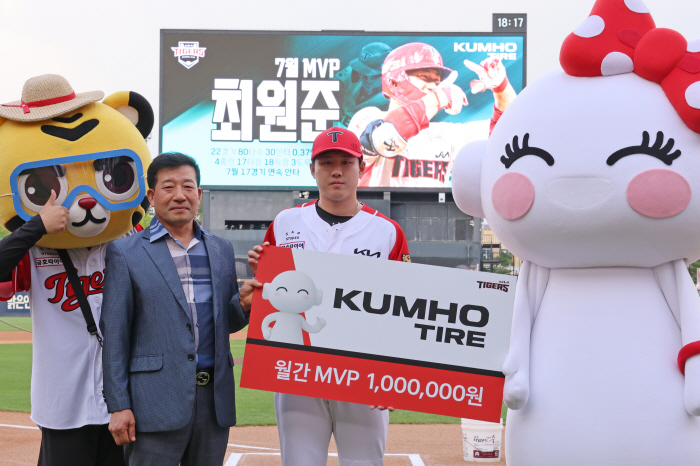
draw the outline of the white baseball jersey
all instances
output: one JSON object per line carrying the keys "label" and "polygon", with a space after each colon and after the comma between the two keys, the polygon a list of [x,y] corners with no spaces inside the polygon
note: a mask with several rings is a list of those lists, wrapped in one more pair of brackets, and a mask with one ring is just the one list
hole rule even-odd
{"label": "white baseball jersey", "polygon": [[346,222],[331,226],[319,217],[316,210],[316,200],[303,205],[280,212],[268,229],[265,240],[276,246],[353,255],[361,255],[383,259],[410,261],[407,243],[404,233],[397,223],[365,205],[353,218]]}
{"label": "white baseball jersey", "polygon": [[[281,447],[282,466],[326,466],[330,436],[334,435],[338,451],[340,465],[382,466],[387,437],[389,420],[388,411],[371,410],[366,405],[280,393],[275,393],[275,408]],[[318,216],[315,200],[300,206],[280,212],[268,229],[265,240],[276,246],[345,254],[352,254],[387,260],[411,261],[405,236],[399,225],[376,211],[364,205],[360,211],[348,221],[331,226]]]}
{"label": "white baseball jersey", "polygon": [[[377,153],[373,154],[362,144],[365,155],[366,169],[359,186],[422,187],[444,187],[448,185],[453,163],[458,151],[466,144],[472,141],[488,139],[491,120],[462,123],[431,122],[428,127],[409,139],[404,150],[394,157],[383,157]],[[366,131],[371,130],[368,126],[378,120],[383,120],[388,112],[384,112],[375,107],[367,107],[357,112],[350,121],[349,127],[359,138]]]}
{"label": "white baseball jersey", "polygon": [[[110,418],[103,395],[102,349],[96,337],[87,332],[87,325],[67,276],[64,266],[56,250],[34,245],[25,257],[29,262],[29,266],[17,270],[29,271],[30,285],[28,292],[30,303],[33,333],[31,400],[31,418],[37,425],[53,429],[70,429],[92,424],[107,424]],[[76,248],[67,250],[82,284],[95,321],[99,323],[101,312],[105,262],[106,244],[89,248]],[[17,281],[26,282],[27,277],[16,277]]]}
{"label": "white baseball jersey", "polygon": [[[96,337],[88,333],[86,322],[68,280],[62,261],[55,250],[34,245],[29,251],[31,278],[29,293],[33,333],[33,351],[31,397],[31,418],[36,424],[53,429],[69,429],[91,424],[104,424],[109,422],[109,416],[102,392],[102,351]],[[90,248],[67,249],[83,285],[95,322],[99,322],[101,310],[102,289],[104,281],[104,261],[106,245]]]}

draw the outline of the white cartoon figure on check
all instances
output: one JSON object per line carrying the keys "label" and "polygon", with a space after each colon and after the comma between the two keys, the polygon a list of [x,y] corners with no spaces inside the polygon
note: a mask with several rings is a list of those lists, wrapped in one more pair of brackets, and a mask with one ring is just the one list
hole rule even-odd
{"label": "white cartoon figure on check", "polygon": [[[700,41],[689,42],[672,29],[656,28],[647,8],[638,0],[597,0],[590,17],[563,42],[559,68],[528,86],[505,112],[489,140],[467,145],[457,156],[453,171],[453,196],[462,211],[485,218],[503,244],[524,261],[516,287],[510,350],[503,366],[505,404],[510,408],[506,430],[506,454],[509,466],[658,466],[697,466],[700,460],[700,300],[686,265],[700,258],[700,69]],[[565,106],[551,96],[567,96]]]}
{"label": "white cartoon figure on check", "polygon": [[[322,290],[317,289],[312,279],[306,274],[296,271],[285,271],[276,276],[270,283],[266,283],[263,287],[263,298],[269,301],[275,309],[281,311],[267,315],[262,323],[263,336],[266,340],[303,345],[303,335],[302,330],[312,333],[318,333],[326,324],[324,319],[318,318],[314,325],[309,324],[301,314],[316,306],[320,305],[322,301]],[[271,329],[269,325],[275,321],[275,326]]]}

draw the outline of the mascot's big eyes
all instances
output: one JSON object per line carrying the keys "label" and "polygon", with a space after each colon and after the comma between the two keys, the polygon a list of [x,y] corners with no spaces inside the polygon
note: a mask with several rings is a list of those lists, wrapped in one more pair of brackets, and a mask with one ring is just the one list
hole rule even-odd
{"label": "mascot's big eyes", "polygon": [[68,188],[67,180],[65,177],[65,169],[61,166],[51,166],[27,170],[21,173],[18,179],[18,188],[21,202],[27,208],[38,213],[48,200],[51,194],[51,190],[55,191],[57,196],[56,205],[60,205],[66,199]]}
{"label": "mascot's big eyes", "polygon": [[101,160],[95,162],[96,172],[96,183],[99,190],[105,197],[113,201],[120,201],[128,199],[135,193],[138,188],[136,173],[136,168],[134,162],[125,157],[120,157],[115,159]]}

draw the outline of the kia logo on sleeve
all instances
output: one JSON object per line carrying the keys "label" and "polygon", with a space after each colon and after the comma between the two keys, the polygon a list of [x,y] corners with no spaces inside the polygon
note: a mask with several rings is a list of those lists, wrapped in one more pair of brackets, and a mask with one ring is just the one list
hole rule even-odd
{"label": "kia logo on sleeve", "polygon": [[358,248],[354,248],[354,254],[356,254],[371,257],[375,257],[379,258],[381,256],[381,252],[372,253],[369,249],[358,250]]}

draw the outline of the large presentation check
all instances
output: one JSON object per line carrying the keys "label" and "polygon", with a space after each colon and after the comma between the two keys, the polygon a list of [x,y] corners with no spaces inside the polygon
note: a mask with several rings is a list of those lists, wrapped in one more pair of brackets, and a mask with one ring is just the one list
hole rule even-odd
{"label": "large presentation check", "polygon": [[508,351],[516,278],[512,276],[352,256],[265,246],[258,265],[257,279],[265,285],[254,296],[240,387],[309,396],[496,422],[500,419],[504,378],[501,367]]}

